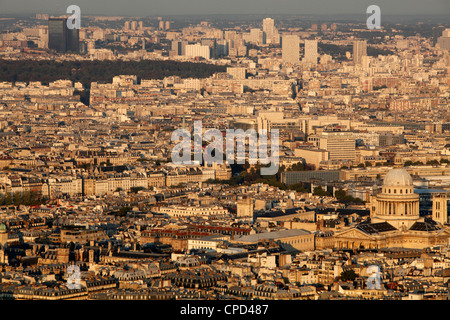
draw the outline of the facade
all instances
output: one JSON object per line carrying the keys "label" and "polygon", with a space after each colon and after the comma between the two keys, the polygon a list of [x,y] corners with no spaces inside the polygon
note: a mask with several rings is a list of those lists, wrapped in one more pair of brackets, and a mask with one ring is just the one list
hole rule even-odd
{"label": "facade", "polygon": [[58,52],[79,52],[80,49],[79,44],[79,30],[75,28],[71,29],[67,28],[67,18],[49,18],[48,23],[48,28],[49,40],[48,45],[49,49],[54,50]]}
{"label": "facade", "polygon": [[282,58],[283,62],[289,64],[294,65],[299,64],[300,55],[299,54],[300,47],[299,36],[297,35],[285,35],[282,39]]}
{"label": "facade", "polygon": [[174,55],[178,55],[181,56],[186,54],[186,47],[188,44],[188,42],[186,41],[180,41],[174,40],[173,42],[172,40],[172,44],[171,48]]}
{"label": "facade", "polygon": [[296,157],[300,157],[304,159],[307,164],[314,165],[315,169],[319,169],[321,161],[328,161],[329,159],[329,151],[324,150],[320,149],[304,148],[299,148],[294,150],[294,153]]}
{"label": "facade", "polygon": [[275,26],[274,20],[271,18],[267,18],[263,20],[263,32],[264,44],[278,44],[279,42],[279,36],[278,31]]}
{"label": "facade", "polygon": [[72,242],[77,243],[85,243],[89,241],[98,241],[103,240],[108,238],[106,234],[105,234],[103,230],[79,229],[62,229],[61,232],[60,239],[62,243],[68,243]]}
{"label": "facade", "polygon": [[205,59],[210,59],[210,47],[205,45],[197,44],[194,44],[190,45],[186,45],[186,57],[190,57],[193,58],[197,57],[201,57]]}
{"label": "facade", "polygon": [[238,218],[243,217],[253,217],[253,200],[249,197],[244,197],[246,198],[237,201],[237,216]]}
{"label": "facade", "polygon": [[236,67],[228,67],[227,69],[227,73],[234,79],[242,80],[246,79],[246,68]]}
{"label": "facade", "polygon": [[305,49],[304,62],[313,64],[317,64],[318,56],[318,40],[305,40]]}
{"label": "facade", "polygon": [[188,207],[182,206],[172,206],[170,207],[161,207],[158,211],[158,213],[165,214],[172,217],[179,217],[202,216],[206,216],[225,215],[229,213],[225,208],[215,206],[211,207],[204,207],[198,206],[196,207],[192,206]]}
{"label": "facade", "polygon": [[191,249],[198,250],[202,250],[202,249],[218,251],[218,246],[222,244],[225,240],[229,240],[230,238],[231,237],[226,237],[214,235],[210,236],[203,237],[199,239],[189,239],[188,242],[188,250],[193,250]]}
{"label": "facade", "polygon": [[268,241],[272,240],[280,243],[281,246],[288,250],[315,250],[315,235],[309,231],[302,229],[292,229],[290,230],[285,230],[255,234],[243,236],[237,239],[232,241],[232,242],[248,244],[249,243],[257,243],[261,241]]}
{"label": "facade", "polygon": [[445,224],[449,224],[449,215],[450,211],[449,200],[450,200],[447,192],[444,192],[440,193],[435,193],[433,194],[432,205],[432,219],[437,222],[444,225]]}
{"label": "facade", "polygon": [[341,180],[340,171],[338,170],[318,170],[316,171],[289,171],[281,173],[281,182],[288,185],[295,184],[301,182],[309,182],[313,179],[314,180],[322,180],[328,182]]}
{"label": "facade", "polygon": [[356,66],[362,64],[363,56],[367,56],[367,41],[362,41],[358,40],[353,42],[353,60]]}
{"label": "facade", "polygon": [[441,37],[439,37],[437,42],[439,45],[439,46],[441,49],[449,51],[450,49],[450,29],[448,28],[444,30]]}
{"label": "facade", "polygon": [[355,138],[352,132],[323,132],[320,137],[319,146],[320,148],[329,152],[329,160],[340,160],[355,161],[356,155],[355,151],[356,147]]}

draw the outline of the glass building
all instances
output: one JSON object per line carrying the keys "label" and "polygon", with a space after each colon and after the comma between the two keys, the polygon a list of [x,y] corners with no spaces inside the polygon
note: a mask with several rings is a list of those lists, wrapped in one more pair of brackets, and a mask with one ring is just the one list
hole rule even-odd
{"label": "glass building", "polygon": [[54,50],[58,52],[74,52],[78,53],[80,48],[79,43],[79,29],[71,29],[67,28],[67,18],[49,18],[48,23],[48,28],[49,40],[48,45],[50,50]]}

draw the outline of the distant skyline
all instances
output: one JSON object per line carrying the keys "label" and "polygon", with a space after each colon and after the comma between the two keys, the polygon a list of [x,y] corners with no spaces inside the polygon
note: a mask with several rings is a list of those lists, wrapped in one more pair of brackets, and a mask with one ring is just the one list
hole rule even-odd
{"label": "distant skyline", "polygon": [[188,15],[233,14],[258,14],[267,15],[290,14],[321,14],[325,15],[364,14],[369,5],[376,5],[380,6],[382,14],[391,15],[450,15],[450,0],[444,0],[308,0],[172,0],[157,1],[153,0],[22,0],[0,0],[0,14],[23,14],[46,13],[55,15],[64,14],[68,5],[78,5],[84,14],[90,14],[123,16]]}

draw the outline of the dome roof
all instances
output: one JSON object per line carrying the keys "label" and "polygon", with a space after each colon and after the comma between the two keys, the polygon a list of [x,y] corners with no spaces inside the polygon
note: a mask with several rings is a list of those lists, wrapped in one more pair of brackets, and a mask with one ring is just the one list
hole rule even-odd
{"label": "dome roof", "polygon": [[403,186],[411,186],[413,185],[413,181],[410,175],[405,169],[401,168],[399,169],[393,169],[389,171],[386,175],[384,179],[384,186],[400,187]]}
{"label": "dome roof", "polygon": [[7,229],[6,225],[2,223],[0,225],[0,231],[6,231]]}

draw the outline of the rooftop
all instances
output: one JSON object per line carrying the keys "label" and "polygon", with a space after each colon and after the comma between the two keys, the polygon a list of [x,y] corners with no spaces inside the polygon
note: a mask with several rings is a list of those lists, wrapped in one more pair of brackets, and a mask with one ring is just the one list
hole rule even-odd
{"label": "rooftop", "polygon": [[259,233],[257,234],[243,236],[237,239],[237,241],[242,242],[257,242],[264,239],[271,240],[283,238],[293,237],[298,236],[302,236],[311,234],[312,233],[308,231],[303,229],[293,229],[289,230],[284,230],[272,232]]}

